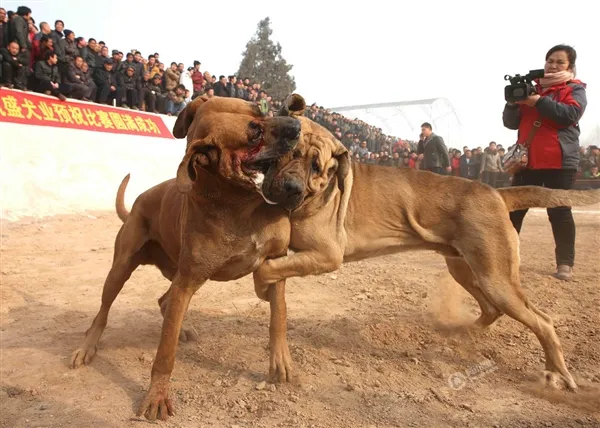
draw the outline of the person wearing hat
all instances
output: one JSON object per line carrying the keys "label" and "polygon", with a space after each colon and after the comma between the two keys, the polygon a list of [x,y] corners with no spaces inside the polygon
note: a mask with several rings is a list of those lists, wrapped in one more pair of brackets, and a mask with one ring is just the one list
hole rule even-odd
{"label": "person wearing hat", "polygon": [[71,31],[72,30],[64,29],[65,41],[65,54],[68,64],[72,63],[75,57],[79,55],[79,49],[77,45],[75,32]]}
{"label": "person wearing hat", "polygon": [[[144,77],[144,81],[143,85],[144,91],[145,111],[149,112],[165,114],[166,112],[166,102],[167,92],[161,87],[161,77],[158,73],[151,78],[147,72]],[[146,80],[146,76],[148,76],[149,80]]]}
{"label": "person wearing hat", "polygon": [[112,58],[109,58],[104,61],[102,68],[96,68],[93,75],[93,79],[97,87],[97,102],[101,104],[110,104],[114,98],[118,107],[121,107],[124,94],[123,79],[123,74],[114,70],[114,62]]}
{"label": "person wearing hat", "polygon": [[129,65],[126,69],[125,73],[123,77],[123,84],[125,95],[127,105],[125,106],[135,110],[139,110],[139,106],[141,102],[140,98],[141,86],[141,80],[136,75],[136,70],[133,65]]}

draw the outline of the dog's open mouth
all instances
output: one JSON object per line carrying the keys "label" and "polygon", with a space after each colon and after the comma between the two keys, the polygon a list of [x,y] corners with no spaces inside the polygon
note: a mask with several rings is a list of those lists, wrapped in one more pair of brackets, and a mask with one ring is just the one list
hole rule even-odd
{"label": "dog's open mouth", "polygon": [[257,174],[262,173],[263,175],[268,173],[269,169],[276,163],[276,159],[265,159],[259,161],[242,164],[242,169],[245,174],[251,177],[255,176]]}
{"label": "dog's open mouth", "polygon": [[277,162],[277,157],[272,159],[263,159],[252,162],[247,162],[242,164],[242,171],[251,179],[255,186],[257,191],[268,204],[274,205],[278,204],[270,200],[264,195],[262,187],[266,176],[272,167],[276,166]]}

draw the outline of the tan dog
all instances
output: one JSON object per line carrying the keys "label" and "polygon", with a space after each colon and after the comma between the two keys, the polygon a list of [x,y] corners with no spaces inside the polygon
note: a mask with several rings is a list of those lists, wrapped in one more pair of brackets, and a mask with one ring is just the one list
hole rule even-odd
{"label": "tan dog", "polygon": [[[296,206],[298,189],[287,186],[285,181],[274,184],[265,176],[280,157],[291,151],[298,142],[301,126],[297,119],[286,117],[264,118],[256,105],[237,99],[215,97],[211,99],[196,99],[181,112],[174,127],[174,135],[179,138],[189,137],[186,153],[178,169],[176,178],[162,183],[146,191],[137,198],[129,214],[124,207],[123,198],[129,175],[124,179],[117,196],[117,213],[124,223],[117,234],[113,263],[104,285],[101,308],[87,332],[83,343],[72,355],[73,368],[90,363],[96,352],[98,342],[106,326],[109,309],[126,281],[139,265],[155,265],[172,284],[169,290],[158,300],[164,318],[160,341],[152,369],[150,388],[137,413],[153,421],[157,416],[164,420],[173,413],[169,393],[169,382],[184,317],[191,297],[207,280],[226,281],[242,277],[256,270],[265,259],[286,254],[290,227],[288,215],[282,206],[291,209]],[[265,202],[270,198],[280,201],[280,207]],[[288,198],[286,192],[294,197]]]}
{"label": "tan dog", "polygon": [[[544,349],[546,360],[546,381],[555,386],[577,387],[564,362],[562,348],[549,316],[532,305],[525,296],[519,280],[519,237],[509,219],[509,211],[535,207],[578,206],[600,202],[600,190],[584,191],[551,190],[538,187],[517,187],[496,190],[479,182],[410,169],[395,169],[355,163],[347,169],[348,160],[340,156],[341,145],[326,129],[302,117],[302,139],[295,151],[295,160],[288,156],[281,161],[275,175],[303,177],[304,201],[291,215],[292,233],[289,247],[294,253],[287,256],[266,261],[254,274],[256,292],[259,298],[271,301],[271,336],[272,352],[283,356],[284,362],[276,367],[278,380],[283,381],[290,378],[291,363],[286,341],[284,283],[287,278],[332,272],[344,263],[411,250],[432,250],[444,255],[450,273],[479,303],[482,313],[475,323],[476,327],[487,327],[504,314],[518,320],[535,333]],[[489,217],[495,218],[494,228],[489,227]],[[299,115],[301,111],[286,111],[287,115]]]}

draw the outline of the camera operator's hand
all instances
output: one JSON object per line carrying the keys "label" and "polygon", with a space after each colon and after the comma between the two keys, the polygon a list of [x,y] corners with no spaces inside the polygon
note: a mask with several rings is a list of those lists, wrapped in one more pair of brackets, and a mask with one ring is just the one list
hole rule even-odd
{"label": "camera operator's hand", "polygon": [[522,101],[516,101],[517,104],[523,104],[532,107],[534,107],[539,99],[540,99],[540,95],[536,94],[532,95],[531,95],[526,99]]}

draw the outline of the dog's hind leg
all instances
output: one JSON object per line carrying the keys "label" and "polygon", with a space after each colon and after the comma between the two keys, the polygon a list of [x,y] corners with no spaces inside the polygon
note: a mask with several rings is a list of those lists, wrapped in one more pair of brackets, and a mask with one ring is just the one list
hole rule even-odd
{"label": "dog's hind leg", "polygon": [[490,326],[503,314],[485,295],[480,289],[471,269],[464,259],[453,257],[446,257],[446,262],[449,272],[456,282],[458,283],[476,299],[480,307],[481,313],[480,317],[475,321],[474,326],[478,328],[484,328]]}
{"label": "dog's hind leg", "polygon": [[147,238],[142,219],[130,216],[118,232],[116,239],[112,266],[105,281],[102,294],[101,307],[90,328],[86,331],[84,340],[81,346],[73,352],[71,359],[71,367],[76,368],[82,365],[86,365],[91,362],[97,351],[98,342],[106,326],[109,311],[113,302],[132,273],[140,264],[143,259],[142,248]]}
{"label": "dog's hind leg", "polygon": [[503,224],[499,224],[497,229],[486,238],[485,244],[478,244],[462,247],[461,252],[472,267],[475,276],[480,289],[490,302],[502,312],[525,325],[534,332],[545,352],[546,364],[545,381],[547,385],[554,387],[560,387],[563,382],[570,390],[576,390],[577,386],[566,366],[564,360],[562,347],[553,326],[552,319],[546,314],[532,305],[525,296],[520,284],[519,271],[518,237],[506,215]]}

